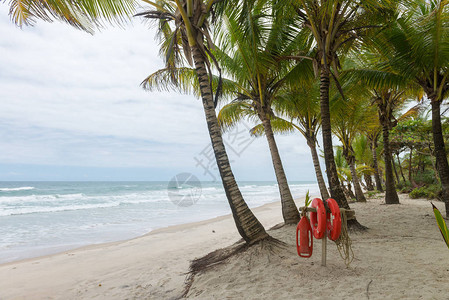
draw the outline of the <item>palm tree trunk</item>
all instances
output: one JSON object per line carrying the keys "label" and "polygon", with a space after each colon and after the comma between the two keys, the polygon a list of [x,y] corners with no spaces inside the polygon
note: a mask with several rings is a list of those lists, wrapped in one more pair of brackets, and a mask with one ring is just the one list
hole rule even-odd
{"label": "palm tree trunk", "polygon": [[317,153],[315,141],[308,141],[307,143],[311,151],[312,158],[315,170],[316,176],[322,199],[326,199],[330,198],[322,173],[321,167],[319,162],[319,158]]}
{"label": "palm tree trunk", "polygon": [[359,202],[366,202],[366,199],[361,188],[359,180],[355,167],[354,158],[352,157],[347,157],[346,160],[348,163],[350,170],[354,187],[356,199]]}
{"label": "palm tree trunk", "polygon": [[408,178],[411,183],[412,181],[412,156],[413,150],[414,149],[410,148],[409,161],[408,174]]}
{"label": "palm tree trunk", "polygon": [[371,175],[365,174],[364,177],[366,185],[367,190],[369,191],[373,191],[374,189],[374,188]]}
{"label": "palm tree trunk", "polygon": [[383,135],[384,149],[385,172],[386,180],[386,184],[385,182],[386,187],[385,200],[386,204],[399,204],[399,199],[396,191],[395,186],[392,167],[392,159],[389,142],[389,131],[388,124],[382,124]]}
{"label": "palm tree trunk", "polygon": [[204,57],[201,51],[196,47],[192,47],[194,61],[196,69],[196,73],[199,83],[206,120],[216,160],[224,188],[234,219],[238,231],[244,240],[248,243],[253,243],[265,238],[269,237],[262,225],[251,211],[244,200],[242,195],[235,180],[224,145],[221,134],[215,111],[211,87],[205,65]]}
{"label": "palm tree trunk", "polygon": [[[340,184],[334,157],[332,141],[332,136],[330,116],[329,99],[330,77],[329,71],[326,66],[321,66],[320,75],[320,105],[322,128],[323,145],[325,158],[326,172],[330,189],[331,197],[337,201],[339,207],[350,209],[349,205]],[[348,220],[348,228],[352,228],[360,230],[364,230],[367,228],[358,222],[356,218]]]}
{"label": "palm tree trunk", "polygon": [[268,142],[276,177],[281,198],[282,209],[282,213],[285,224],[296,224],[300,221],[300,216],[291,194],[285,173],[280,156],[271,126],[271,122],[269,118],[265,117],[262,121],[266,137]]}
{"label": "palm tree trunk", "polygon": [[356,197],[353,191],[352,192],[352,187],[350,181],[348,181],[347,187],[346,187],[348,195],[350,199],[356,199]]}
{"label": "palm tree trunk", "polygon": [[434,151],[436,159],[436,164],[442,187],[442,193],[443,201],[445,202],[446,218],[449,218],[449,167],[445,148],[445,144],[442,131],[441,120],[440,106],[441,102],[435,99],[431,99],[432,111],[432,129],[434,145]]}
{"label": "palm tree trunk", "polygon": [[376,188],[379,192],[383,192],[382,184],[381,181],[379,173],[379,170],[377,156],[377,134],[376,137],[373,138],[371,145],[372,154],[373,158],[373,167],[375,171],[374,178],[375,176],[375,180]]}
{"label": "palm tree trunk", "polygon": [[396,178],[396,182],[399,183],[400,181],[400,180],[397,170],[393,155],[392,156],[392,164],[394,173]]}
{"label": "palm tree trunk", "polygon": [[401,174],[402,180],[403,178],[404,183],[406,183],[406,181],[405,176],[404,176],[402,167],[399,155],[400,154],[396,153],[397,158],[400,172]]}
{"label": "palm tree trunk", "polygon": [[325,160],[326,170],[331,196],[336,200],[340,207],[349,209],[349,205],[344,194],[339,181],[336,167],[334,157],[332,139],[329,102],[329,89],[330,87],[329,72],[323,65],[320,72],[320,103],[322,127],[323,144]]}

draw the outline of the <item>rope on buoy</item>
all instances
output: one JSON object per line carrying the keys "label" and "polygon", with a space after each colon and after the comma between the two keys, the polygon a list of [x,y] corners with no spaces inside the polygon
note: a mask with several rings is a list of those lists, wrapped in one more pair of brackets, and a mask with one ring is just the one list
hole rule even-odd
{"label": "rope on buoy", "polygon": [[349,236],[347,226],[347,219],[346,212],[341,213],[342,223],[342,228],[340,236],[335,242],[338,250],[347,267],[349,267],[350,263],[353,261],[354,257],[354,253],[352,249],[352,242]]}

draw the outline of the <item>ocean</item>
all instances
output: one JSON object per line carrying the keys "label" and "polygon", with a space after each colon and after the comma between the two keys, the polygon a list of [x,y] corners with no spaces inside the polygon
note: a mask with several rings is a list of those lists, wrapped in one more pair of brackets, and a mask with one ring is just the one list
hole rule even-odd
{"label": "ocean", "polygon": [[[180,177],[174,182],[0,182],[0,263],[3,263],[65,251],[87,245],[123,240],[140,236],[158,228],[203,220],[231,213],[221,182],[199,182]],[[248,205],[253,208],[270,202],[279,201],[279,194],[276,182],[253,182],[245,181],[238,184]],[[304,197],[308,189],[312,195],[319,195],[318,185],[314,182],[290,182],[290,187],[294,198]]]}

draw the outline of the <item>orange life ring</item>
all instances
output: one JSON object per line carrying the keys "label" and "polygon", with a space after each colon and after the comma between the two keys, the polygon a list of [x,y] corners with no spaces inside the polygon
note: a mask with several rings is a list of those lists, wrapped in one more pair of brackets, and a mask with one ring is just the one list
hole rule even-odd
{"label": "orange life ring", "polygon": [[318,239],[322,239],[326,230],[326,211],[322,200],[318,198],[314,198],[312,202],[311,207],[316,208],[318,212],[310,212],[310,222],[311,224],[314,237]]}
{"label": "orange life ring", "polygon": [[341,218],[340,209],[337,203],[334,199],[330,198],[326,200],[328,206],[331,212],[327,214],[327,234],[329,238],[333,241],[337,240],[339,237],[341,233],[341,224],[342,226]]}

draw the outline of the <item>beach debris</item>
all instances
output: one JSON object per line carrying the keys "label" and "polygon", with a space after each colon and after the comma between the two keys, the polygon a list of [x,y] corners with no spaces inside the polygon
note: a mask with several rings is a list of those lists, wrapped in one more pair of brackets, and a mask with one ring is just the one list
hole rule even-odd
{"label": "beach debris", "polygon": [[372,279],[368,282],[366,290],[366,295],[368,300],[370,299],[369,296],[369,290],[370,284],[374,281]]}

